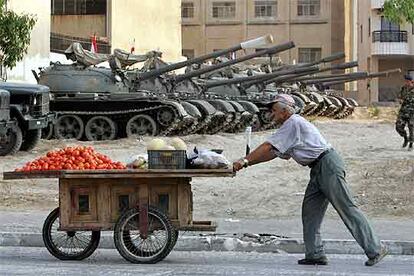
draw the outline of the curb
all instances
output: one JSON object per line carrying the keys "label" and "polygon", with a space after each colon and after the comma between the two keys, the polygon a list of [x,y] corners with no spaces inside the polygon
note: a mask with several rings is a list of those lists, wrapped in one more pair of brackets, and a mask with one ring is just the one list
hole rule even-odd
{"label": "curb", "polygon": [[[248,252],[271,253],[285,253],[289,254],[300,253],[304,253],[304,247],[303,240],[286,238],[279,238],[275,236],[266,236],[266,238],[256,234],[246,234],[241,237],[228,235],[227,236],[207,235],[199,236],[181,235],[178,240],[174,250],[179,251],[227,251]],[[42,234],[38,233],[18,233],[2,232],[0,235],[0,246],[33,247],[44,247]],[[323,241],[325,248],[326,254],[364,254],[362,250],[354,240],[328,239]],[[414,241],[383,240],[382,243],[388,247],[390,254],[397,255],[414,255]],[[99,248],[107,249],[115,249],[112,236],[103,234],[101,236]]]}

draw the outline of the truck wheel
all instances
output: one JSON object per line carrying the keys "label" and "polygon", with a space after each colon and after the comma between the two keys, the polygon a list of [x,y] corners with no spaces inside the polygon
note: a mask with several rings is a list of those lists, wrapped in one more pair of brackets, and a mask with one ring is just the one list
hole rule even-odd
{"label": "truck wheel", "polygon": [[15,126],[14,128],[10,128],[5,135],[0,135],[0,156],[4,156],[10,154],[14,154],[19,151],[20,148],[22,144],[22,132],[19,126]]}
{"label": "truck wheel", "polygon": [[42,132],[42,130],[40,129],[35,129],[33,130],[28,130],[24,136],[22,144],[20,148],[20,151],[29,151],[33,149],[37,144],[41,138]]}
{"label": "truck wheel", "polygon": [[51,122],[50,124],[49,122],[48,127],[42,129],[41,132],[42,134],[41,139],[48,140],[52,139],[54,136],[54,126]]}

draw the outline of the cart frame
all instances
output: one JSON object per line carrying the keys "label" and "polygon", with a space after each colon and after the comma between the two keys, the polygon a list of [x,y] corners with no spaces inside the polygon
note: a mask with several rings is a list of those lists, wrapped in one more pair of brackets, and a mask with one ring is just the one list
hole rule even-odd
{"label": "cart frame", "polygon": [[[231,169],[187,169],[179,170],[153,169],[151,170],[72,170],[50,171],[16,172],[6,172],[2,174],[5,180],[18,179],[57,178],[59,185],[59,209],[53,210],[45,222],[43,229],[43,239],[48,250],[56,257],[63,260],[83,259],[91,255],[99,243],[100,231],[114,231],[114,237],[115,245],[121,255],[129,261],[136,263],[155,263],[166,257],[174,247],[178,237],[178,230],[193,231],[215,231],[216,223],[209,221],[194,221],[192,212],[193,208],[193,197],[191,189],[191,181],[193,177],[232,177],[236,175]],[[78,254],[66,254],[60,250],[53,240],[52,225],[58,220],[57,233],[66,233],[67,237],[75,236],[79,232],[91,232],[89,243],[85,243],[83,250]],[[125,244],[125,236],[134,231],[138,232],[137,238],[146,242],[152,234],[159,232],[164,233],[160,248],[135,252],[138,246]],[[126,225],[131,224],[131,215],[137,223],[136,229],[129,228],[125,230]],[[132,242],[130,236],[127,241]]]}

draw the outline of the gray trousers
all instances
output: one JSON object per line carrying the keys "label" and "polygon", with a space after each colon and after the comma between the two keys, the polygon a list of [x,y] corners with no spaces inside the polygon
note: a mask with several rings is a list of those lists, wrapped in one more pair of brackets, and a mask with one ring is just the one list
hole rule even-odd
{"label": "gray trousers", "polygon": [[311,169],[310,176],[310,181],[307,187],[304,198],[302,208],[302,213],[303,231],[305,246],[305,257],[310,259],[314,258],[318,258],[325,255],[320,234],[320,227],[328,205],[330,202],[338,213],[348,229],[369,258],[373,257],[379,254],[381,248],[380,241],[376,236],[368,220],[355,204],[345,179],[345,175],[344,164],[340,156],[332,149]]}

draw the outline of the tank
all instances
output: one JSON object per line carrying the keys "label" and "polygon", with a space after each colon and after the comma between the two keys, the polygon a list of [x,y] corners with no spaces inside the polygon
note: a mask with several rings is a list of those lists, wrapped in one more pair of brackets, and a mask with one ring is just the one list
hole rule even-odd
{"label": "tank", "polygon": [[[185,61],[172,64],[161,62],[159,58],[160,54],[154,51],[140,56],[129,55],[119,50],[112,55],[96,55],[82,49],[79,44],[74,44],[65,51],[68,58],[77,61],[72,64],[51,63],[49,67],[40,69],[39,74],[33,72],[39,84],[49,86],[51,93],[50,109],[57,114],[56,124],[50,124],[47,138],[53,136],[59,139],[98,140],[110,140],[125,137],[135,137],[145,135],[165,135],[182,134],[181,130],[189,134],[197,131],[211,133],[222,130],[219,128],[211,129],[216,119],[220,119],[219,126],[229,120],[223,112],[216,107],[221,106],[226,106],[230,108],[228,103],[201,100],[198,94],[189,95],[186,99],[175,93],[176,87],[175,75],[170,73],[174,70],[243,49],[260,47],[273,41],[271,36],[266,36],[244,42],[230,48]],[[146,61],[142,70],[126,68],[134,63]],[[110,68],[94,66],[105,59],[109,62]],[[183,80],[192,76],[185,75]]]}
{"label": "tank", "polygon": [[[197,133],[213,134],[222,131],[233,132],[242,130],[253,122],[256,114],[259,110],[255,105],[240,98],[235,99],[231,99],[222,95],[214,95],[210,93],[205,93],[204,86],[199,77],[210,73],[214,71],[221,70],[235,64],[263,55],[271,55],[293,48],[294,42],[287,42],[242,57],[208,66],[197,66],[194,70],[194,66],[184,74],[167,76],[163,75],[159,77],[146,80],[141,78],[139,85],[139,89],[154,90],[162,90],[176,100],[184,101],[198,109],[202,115],[199,123],[190,129],[182,129],[178,132],[182,134]],[[216,110],[216,113],[211,113],[212,110]]]}
{"label": "tank", "polygon": [[224,77],[211,79],[205,81],[205,88],[207,92],[217,95],[226,95],[230,97],[243,96],[256,105],[260,110],[253,127],[254,130],[262,130],[275,127],[274,123],[271,118],[271,114],[267,104],[279,93],[290,93],[295,100],[298,107],[298,112],[304,114],[324,104],[323,96],[315,93],[302,93],[297,85],[286,85],[285,82],[303,76],[333,70],[349,68],[357,65],[357,63],[347,63],[320,68],[316,65],[327,62],[330,62],[344,57],[344,53],[338,53],[333,55],[312,63],[284,66],[279,66],[279,68],[273,68],[274,71],[270,73],[260,72],[256,71],[256,75],[250,76],[240,76],[229,79]]}

